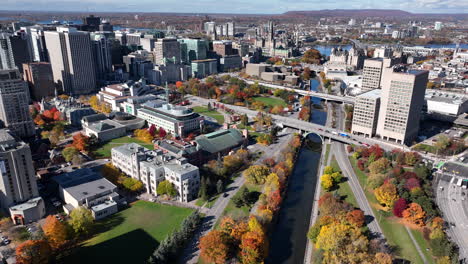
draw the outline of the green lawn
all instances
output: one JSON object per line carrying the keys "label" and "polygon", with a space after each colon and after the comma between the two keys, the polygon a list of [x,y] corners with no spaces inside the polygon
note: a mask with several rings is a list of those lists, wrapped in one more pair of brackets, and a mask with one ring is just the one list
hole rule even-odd
{"label": "green lawn", "polygon": [[178,228],[183,220],[194,211],[192,209],[182,208],[164,205],[143,201],[138,201],[129,208],[119,212],[97,223],[97,235],[90,239],[82,243],[82,247],[77,249],[72,255],[65,259],[65,263],[144,263],[164,238]]}
{"label": "green lawn", "polygon": [[287,105],[287,104],[284,100],[280,98],[268,97],[254,97],[253,100],[263,102],[266,106],[273,107],[278,105],[286,107]]}
{"label": "green lawn", "polygon": [[433,146],[426,144],[421,143],[414,146],[414,150],[422,151],[426,151],[430,153],[436,154],[437,152],[437,148],[434,146]]}
{"label": "green lawn", "polygon": [[222,125],[224,122],[224,115],[220,113],[215,110],[208,110],[208,108],[204,106],[195,106],[191,109],[193,109],[193,111],[206,116],[214,118],[218,123]]}
{"label": "green lawn", "polygon": [[154,145],[142,141],[136,138],[132,137],[125,136],[120,138],[114,139],[101,145],[101,146],[93,151],[93,152],[97,158],[106,158],[111,157],[111,149],[128,143],[137,143],[151,150],[155,149],[154,148]]}
{"label": "green lawn", "polygon": [[[366,174],[358,169],[356,158],[350,157],[350,161],[362,187],[368,200],[380,226],[382,229],[390,246],[395,247],[395,254],[400,257],[408,260],[412,263],[424,263],[423,261],[417,252],[416,248],[405,228],[403,225],[391,219],[392,213],[390,212],[385,212],[381,210],[377,210],[373,205],[378,204],[378,203],[374,195],[365,188],[367,179]],[[420,247],[424,251],[426,247],[427,243],[423,243],[419,238],[423,239],[422,235],[419,231],[413,230],[413,233]],[[430,263],[434,263],[431,257],[426,257]],[[419,236],[415,234],[419,232]],[[423,253],[427,256],[427,252]]]}
{"label": "green lawn", "polygon": [[[345,201],[352,205],[356,208],[359,208],[359,206],[353,192],[352,191],[348,181],[344,181],[340,183],[339,183],[337,191],[338,195],[345,198]],[[332,166],[335,171],[341,171],[341,170],[334,156],[331,161],[330,166]]]}

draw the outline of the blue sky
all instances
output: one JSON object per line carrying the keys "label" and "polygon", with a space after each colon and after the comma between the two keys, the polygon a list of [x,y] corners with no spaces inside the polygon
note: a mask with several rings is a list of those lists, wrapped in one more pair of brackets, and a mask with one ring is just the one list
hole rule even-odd
{"label": "blue sky", "polygon": [[301,10],[342,9],[399,9],[415,13],[468,13],[468,1],[464,0],[336,0],[332,1],[314,0],[0,0],[0,9],[5,10],[70,11],[88,11],[92,12],[103,11],[136,12],[179,12],[202,13],[246,13],[253,14],[264,13],[273,14],[282,13],[286,11]]}

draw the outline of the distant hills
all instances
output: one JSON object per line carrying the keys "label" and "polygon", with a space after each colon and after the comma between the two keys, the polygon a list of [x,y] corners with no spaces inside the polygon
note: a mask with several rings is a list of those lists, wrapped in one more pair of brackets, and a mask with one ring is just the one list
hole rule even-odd
{"label": "distant hills", "polygon": [[[426,14],[428,13],[422,14],[412,13],[400,10],[394,9],[328,9],[324,10],[300,11],[289,11],[283,14],[283,16],[318,16],[325,17],[323,16],[336,17],[407,17],[422,16],[429,17],[444,16],[447,14],[432,14],[434,13]],[[468,14],[460,13],[462,14],[450,14],[450,16],[461,16],[466,17]]]}

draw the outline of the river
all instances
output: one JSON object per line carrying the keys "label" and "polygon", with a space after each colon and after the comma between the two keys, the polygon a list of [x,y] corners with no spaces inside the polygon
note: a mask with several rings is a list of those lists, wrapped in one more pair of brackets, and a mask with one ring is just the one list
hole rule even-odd
{"label": "river", "polygon": [[[317,178],[317,173],[321,155],[322,144],[320,138],[316,135],[309,135],[301,148],[293,171],[289,178],[287,194],[282,204],[277,223],[273,228],[270,243],[269,254],[266,260],[267,264],[294,264],[303,263],[304,256],[307,243],[307,239],[306,235],[308,231],[314,197]],[[318,124],[324,125],[326,121],[326,112],[319,109],[312,109],[311,122]],[[317,90],[318,83],[316,80],[312,82],[312,90]],[[320,99],[314,97],[311,99],[314,104],[320,104]]]}

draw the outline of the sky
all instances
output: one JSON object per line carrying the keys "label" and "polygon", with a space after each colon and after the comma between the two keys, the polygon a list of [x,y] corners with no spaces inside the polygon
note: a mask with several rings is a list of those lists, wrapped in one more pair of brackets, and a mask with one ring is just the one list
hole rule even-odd
{"label": "sky", "polygon": [[468,0],[334,0],[330,1],[316,0],[0,0],[0,10],[7,10],[50,11],[75,11],[104,12],[162,12],[193,13],[227,13],[250,14],[279,14],[287,11],[302,10],[345,9],[398,9],[414,13],[468,13]]}

